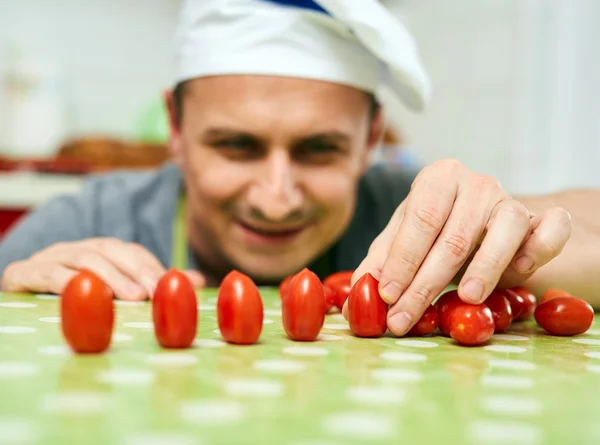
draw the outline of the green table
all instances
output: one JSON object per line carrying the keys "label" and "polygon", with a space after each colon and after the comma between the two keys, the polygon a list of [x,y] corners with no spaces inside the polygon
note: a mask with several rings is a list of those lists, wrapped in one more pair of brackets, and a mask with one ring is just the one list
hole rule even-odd
{"label": "green table", "polygon": [[359,444],[491,444],[598,445],[600,441],[600,332],[597,325],[584,335],[572,339],[545,336],[533,321],[516,326],[507,335],[494,337],[486,347],[469,348],[456,346],[452,340],[439,336],[417,339],[385,337],[377,340],[354,338],[340,314],[328,316],[319,342],[299,343],[288,340],[282,332],[279,300],[275,289],[261,289],[265,301],[266,319],[260,345],[234,347],[220,342],[215,313],[216,290],[210,289],[200,293],[200,326],[195,347],[184,351],[160,350],[153,336],[149,303],[118,303],[113,349],[101,356],[75,356],[69,352],[60,332],[58,300],[55,296],[0,294],[0,444],[119,444],[130,445],[245,444],[322,445]]}

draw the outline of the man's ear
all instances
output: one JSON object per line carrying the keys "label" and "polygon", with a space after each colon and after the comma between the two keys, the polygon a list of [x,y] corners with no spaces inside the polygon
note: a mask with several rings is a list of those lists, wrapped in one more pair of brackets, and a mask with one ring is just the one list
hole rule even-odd
{"label": "man's ear", "polygon": [[363,161],[363,170],[366,171],[370,165],[370,161],[372,152],[380,143],[382,139],[384,131],[385,124],[385,120],[384,116],[383,107],[380,105],[371,120],[367,142],[367,148]]}
{"label": "man's ear", "polygon": [[178,116],[174,106],[172,90],[168,90],[163,93],[163,98],[167,112],[169,131],[169,147],[172,155],[177,163],[181,165],[183,156],[182,141],[179,122],[181,122],[180,116]]}

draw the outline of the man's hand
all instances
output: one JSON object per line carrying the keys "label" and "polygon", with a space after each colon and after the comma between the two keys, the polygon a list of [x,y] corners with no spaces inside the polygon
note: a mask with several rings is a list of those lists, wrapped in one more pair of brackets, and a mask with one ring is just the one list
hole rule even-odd
{"label": "man's hand", "polygon": [[409,194],[396,211],[386,228],[373,242],[367,256],[359,266],[352,277],[352,285],[368,271],[379,280],[379,291],[383,299],[391,305],[388,314],[388,327],[394,335],[402,336],[416,323],[426,309],[445,287],[460,278],[458,293],[462,300],[469,303],[482,303],[496,286],[514,286],[525,281],[539,268],[557,256],[562,250],[571,234],[571,221],[569,213],[561,208],[555,207],[540,215],[533,215],[524,204],[511,198],[494,178],[472,172],[455,160],[441,160],[423,169],[414,181]]}
{"label": "man's hand", "polygon": [[[117,298],[128,300],[144,300],[152,297],[157,282],[166,271],[159,261],[147,250],[139,244],[125,242],[112,238],[94,238],[85,241],[55,244],[35,254],[25,261],[13,263],[6,268],[2,280],[2,290],[8,292],[27,292],[60,294],[68,282],[83,268],[89,269],[103,279],[113,290]],[[185,271],[195,287],[202,287],[205,283],[203,276],[195,271]]]}

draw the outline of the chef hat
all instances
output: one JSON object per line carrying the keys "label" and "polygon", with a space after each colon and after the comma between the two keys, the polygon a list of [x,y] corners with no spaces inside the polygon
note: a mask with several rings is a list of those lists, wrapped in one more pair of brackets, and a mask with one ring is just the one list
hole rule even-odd
{"label": "chef hat", "polygon": [[414,110],[422,110],[429,100],[430,90],[428,77],[422,66],[414,40],[405,27],[378,0],[182,0],[177,39],[177,53],[176,82],[211,75],[246,74],[291,76],[326,81],[348,85],[378,95],[382,87],[387,87],[403,101],[405,105]]}

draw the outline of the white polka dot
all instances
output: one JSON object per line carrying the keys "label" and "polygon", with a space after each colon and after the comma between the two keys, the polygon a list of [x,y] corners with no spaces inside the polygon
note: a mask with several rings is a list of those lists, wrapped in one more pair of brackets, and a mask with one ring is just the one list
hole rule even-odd
{"label": "white polka dot", "polygon": [[529,398],[517,396],[506,396],[487,396],[482,399],[481,406],[483,410],[491,414],[521,416],[536,416],[541,414],[542,406],[537,400]]}
{"label": "white polka dot", "polygon": [[594,364],[589,364],[591,365],[587,365],[586,368],[588,372],[600,374],[600,365]]}
{"label": "white polka dot", "polygon": [[220,340],[214,339],[197,339],[192,343],[195,347],[211,349],[214,348],[219,348],[223,347],[227,344],[226,343]]}
{"label": "white polka dot", "polygon": [[216,306],[215,305],[207,304],[200,304],[199,303],[198,308],[200,311],[214,311],[216,310]]}
{"label": "white polka dot", "polygon": [[484,349],[490,351],[496,352],[509,353],[521,353],[526,352],[526,348],[516,346],[502,345],[488,345],[483,348]]}
{"label": "white polka dot", "polygon": [[406,400],[406,393],[397,388],[389,387],[378,387],[360,386],[358,387],[352,387],[347,390],[347,395],[348,399],[362,405],[377,406],[381,405],[386,407],[399,406],[403,404]]}
{"label": "white polka dot", "polygon": [[338,335],[330,334],[320,334],[317,338],[318,341],[334,341],[343,340],[343,337]]}
{"label": "white polka dot", "polygon": [[60,356],[71,355],[72,351],[68,347],[64,345],[50,345],[48,346],[43,346],[38,348],[38,353],[43,355],[56,356]]}
{"label": "white polka dot", "polygon": [[394,362],[422,362],[427,360],[427,356],[423,354],[417,353],[407,352],[393,351],[388,352],[380,353],[380,358],[387,361]]}
{"label": "white polka dot", "polygon": [[52,316],[54,317],[42,317],[38,319],[39,321],[49,323],[60,323],[61,319],[61,318],[57,316]]}
{"label": "white polka dot", "polygon": [[264,315],[269,316],[271,316],[280,317],[282,314],[280,309],[265,309],[264,311]]}
{"label": "white polka dot", "polygon": [[337,312],[339,313],[336,313],[329,315],[330,318],[335,320],[339,320],[344,322],[348,322],[347,321],[341,312]]}
{"label": "white polka dot", "polygon": [[33,443],[37,441],[38,437],[37,425],[28,420],[16,418],[0,418],[0,444],[15,445]]}
{"label": "white polka dot", "polygon": [[16,334],[35,333],[36,329],[31,327],[15,326],[0,326],[0,334]]}
{"label": "white polka dot", "polygon": [[510,370],[516,370],[527,371],[536,369],[537,365],[533,363],[524,361],[516,360],[492,359],[490,359],[489,363],[490,367],[499,369]]}
{"label": "white polka dot", "polygon": [[322,423],[323,427],[328,433],[341,436],[345,436],[353,438],[362,438],[372,440],[377,440],[386,439],[394,434],[396,422],[393,419],[378,413],[368,412],[342,412],[329,415],[324,418]]}
{"label": "white polka dot", "polygon": [[284,386],[281,382],[277,381],[262,379],[237,379],[226,382],[225,388],[227,393],[232,396],[267,398],[281,397],[284,393]]}
{"label": "white polka dot", "polygon": [[599,359],[600,359],[600,352],[594,351],[590,352],[585,352],[584,355],[590,358]]}
{"label": "white polka dot", "polygon": [[143,369],[112,369],[107,371],[103,371],[99,373],[98,378],[100,382],[117,385],[130,386],[142,386],[150,384],[155,381],[155,374],[149,370]]}
{"label": "white polka dot", "polygon": [[583,338],[579,338],[577,339],[573,339],[572,342],[575,343],[589,345],[600,345],[600,339],[593,339]]}
{"label": "white polka dot", "polygon": [[287,347],[283,349],[283,353],[290,355],[311,357],[312,356],[324,356],[329,354],[329,350],[321,348],[311,347],[296,346],[294,347]]}
{"label": "white polka dot", "polygon": [[505,445],[510,443],[512,445],[535,445],[543,443],[540,429],[535,425],[518,422],[486,420],[481,420],[474,422],[467,426],[467,433],[471,440],[479,445]]}
{"label": "white polka dot", "polygon": [[323,329],[336,330],[349,330],[349,326],[348,324],[338,323],[326,323],[323,325]]}
{"label": "white polka dot", "polygon": [[404,346],[419,348],[435,348],[439,346],[437,343],[429,341],[417,340],[405,339],[401,339],[403,340],[397,340],[396,343],[397,345]]}
{"label": "white polka dot", "polygon": [[198,445],[198,438],[190,434],[183,434],[176,432],[154,431],[156,432],[146,432],[126,437],[123,443],[125,445],[162,445],[166,444],[173,445]]}
{"label": "white polka dot", "polygon": [[181,406],[181,416],[183,420],[195,426],[200,425],[227,424],[242,421],[245,417],[245,411],[243,405],[233,400],[221,400],[215,399],[213,400],[196,400],[183,402]]}
{"label": "white polka dot", "polygon": [[586,334],[591,335],[600,335],[600,329],[588,329],[590,330],[586,331]]}
{"label": "white polka dot", "polygon": [[199,360],[194,355],[176,352],[170,353],[164,352],[166,353],[160,353],[149,355],[147,358],[147,362],[152,365],[165,366],[183,366],[196,364]]}
{"label": "white polka dot", "polygon": [[272,320],[265,318],[263,320],[263,324],[270,324],[274,323],[273,320]]}
{"label": "white polka dot", "polygon": [[484,375],[481,380],[481,385],[488,387],[511,389],[528,389],[533,387],[533,379],[529,377],[524,376],[510,375]]}
{"label": "white polka dot", "polygon": [[209,304],[216,304],[218,300],[218,297],[208,297],[206,301]]}
{"label": "white polka dot", "polygon": [[39,369],[38,366],[32,363],[22,362],[15,362],[5,361],[7,362],[0,361],[0,378],[12,378],[10,377],[18,378],[23,377],[23,378],[31,376],[37,373]]}
{"label": "white polka dot", "polygon": [[272,306],[276,308],[281,308],[282,304],[280,299],[276,299],[274,300],[273,301]]}
{"label": "white polka dot", "polygon": [[144,306],[148,303],[145,301],[136,301],[120,300],[118,299],[113,302],[118,306],[131,307],[135,307]]}
{"label": "white polka dot", "polygon": [[123,325],[126,327],[141,329],[152,329],[153,327],[153,323],[151,322],[125,322]]}
{"label": "white polka dot", "polygon": [[374,369],[371,373],[372,378],[382,382],[396,383],[413,382],[418,382],[422,380],[422,375],[419,371],[405,369],[387,368],[380,368],[378,369]]}
{"label": "white polka dot", "polygon": [[219,329],[215,329],[214,331],[213,329],[213,333],[218,334],[216,335],[221,335],[221,333]]}
{"label": "white polka dot", "polygon": [[530,338],[525,336],[518,335],[504,334],[495,334],[491,337],[493,341],[494,340],[498,340],[515,341],[526,341],[530,340]]}
{"label": "white polka dot", "polygon": [[38,305],[33,303],[17,302],[2,302],[1,304],[0,302],[0,307],[11,308],[32,308],[37,306]]}
{"label": "white polka dot", "polygon": [[259,360],[254,362],[253,367],[258,370],[262,371],[286,374],[290,374],[300,372],[306,368],[306,364],[303,362],[294,361],[290,360],[270,359],[266,359],[264,360]]}
{"label": "white polka dot", "polygon": [[108,410],[108,399],[106,395],[100,393],[88,392],[62,392],[64,393],[50,394],[42,398],[41,405],[42,410],[53,413],[67,413],[73,415],[79,414],[80,415],[99,413]]}
{"label": "white polka dot", "polygon": [[112,340],[116,342],[123,342],[130,341],[134,338],[131,335],[119,333],[116,333],[112,335]]}
{"label": "white polka dot", "polygon": [[36,298],[42,300],[56,300],[60,297],[58,295],[52,294],[40,294],[36,295]]}

